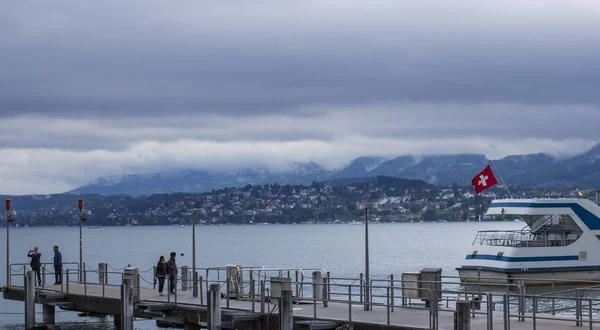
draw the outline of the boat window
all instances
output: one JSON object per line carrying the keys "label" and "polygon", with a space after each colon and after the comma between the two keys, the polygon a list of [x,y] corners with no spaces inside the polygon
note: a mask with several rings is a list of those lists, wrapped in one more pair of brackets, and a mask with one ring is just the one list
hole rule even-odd
{"label": "boat window", "polygon": [[472,256],[473,258],[476,257],[476,256],[478,252],[476,249],[474,252],[473,250]]}
{"label": "boat window", "polygon": [[579,254],[579,260],[583,261],[587,260],[587,251],[580,251]]}
{"label": "boat window", "polygon": [[496,257],[497,260],[501,260],[504,252],[498,252],[497,256]]}

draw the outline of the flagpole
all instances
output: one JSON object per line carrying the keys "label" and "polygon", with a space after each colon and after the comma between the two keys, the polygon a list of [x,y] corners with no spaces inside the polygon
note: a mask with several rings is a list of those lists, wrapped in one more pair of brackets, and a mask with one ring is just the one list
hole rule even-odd
{"label": "flagpole", "polygon": [[501,181],[508,193],[511,199],[513,198],[513,197],[508,187],[504,181],[500,173],[496,167],[492,160],[489,160],[489,162],[492,166],[495,171],[498,175]]}

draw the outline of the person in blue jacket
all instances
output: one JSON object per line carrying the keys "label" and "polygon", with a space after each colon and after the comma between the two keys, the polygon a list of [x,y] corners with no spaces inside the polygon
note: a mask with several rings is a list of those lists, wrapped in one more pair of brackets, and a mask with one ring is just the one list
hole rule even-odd
{"label": "person in blue jacket", "polygon": [[58,245],[54,245],[53,249],[54,253],[54,263],[55,277],[55,281],[54,285],[60,285],[62,282],[62,265],[63,267],[62,255],[59,249]]}

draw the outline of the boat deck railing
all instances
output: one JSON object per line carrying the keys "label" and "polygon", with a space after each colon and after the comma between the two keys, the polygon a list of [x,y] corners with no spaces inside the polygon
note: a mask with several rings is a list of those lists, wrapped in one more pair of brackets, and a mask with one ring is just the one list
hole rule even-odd
{"label": "boat deck railing", "polygon": [[567,246],[573,243],[581,236],[582,232],[578,231],[568,231],[560,230],[554,231],[552,230],[541,233],[534,233],[529,230],[485,230],[477,233],[472,245],[506,246],[513,247],[539,247],[562,246]]}

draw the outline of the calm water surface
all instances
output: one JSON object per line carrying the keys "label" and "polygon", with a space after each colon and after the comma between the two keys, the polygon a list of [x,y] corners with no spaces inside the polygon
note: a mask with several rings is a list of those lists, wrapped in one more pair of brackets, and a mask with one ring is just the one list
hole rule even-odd
{"label": "calm water surface", "polygon": [[[225,225],[221,226],[198,226],[196,231],[197,267],[224,266],[228,264],[249,265],[260,265],[272,268],[278,267],[325,268],[335,276],[355,276],[364,270],[364,227],[357,225],[262,225],[246,226]],[[521,229],[525,224],[521,222],[473,222],[469,223],[407,223],[370,225],[370,263],[372,278],[382,278],[393,273],[399,278],[402,272],[417,271],[426,267],[442,267],[444,275],[457,275],[455,268],[459,266],[467,253],[478,230],[503,229]],[[178,265],[191,265],[191,252],[192,240],[191,227],[181,228],[174,226],[154,226],[150,227],[105,227],[103,231],[84,230],[84,262],[96,269],[99,262],[106,262],[114,268],[126,267],[128,263],[143,271],[155,265],[160,255],[168,255],[171,250],[186,253]],[[79,228],[11,228],[11,263],[28,262],[27,252],[35,246],[39,247],[43,262],[52,262],[52,246],[58,244],[63,254],[63,261],[79,261]],[[98,330],[113,329],[112,319],[82,318],[71,312],[61,312],[57,310],[57,321],[63,329],[93,329]],[[23,303],[0,300],[0,329],[21,329],[24,322]],[[5,256],[6,236],[4,231],[1,236],[2,262],[0,266],[0,284],[5,285]],[[157,329],[153,321],[136,321],[135,329]],[[41,314],[41,305],[37,309]]]}

